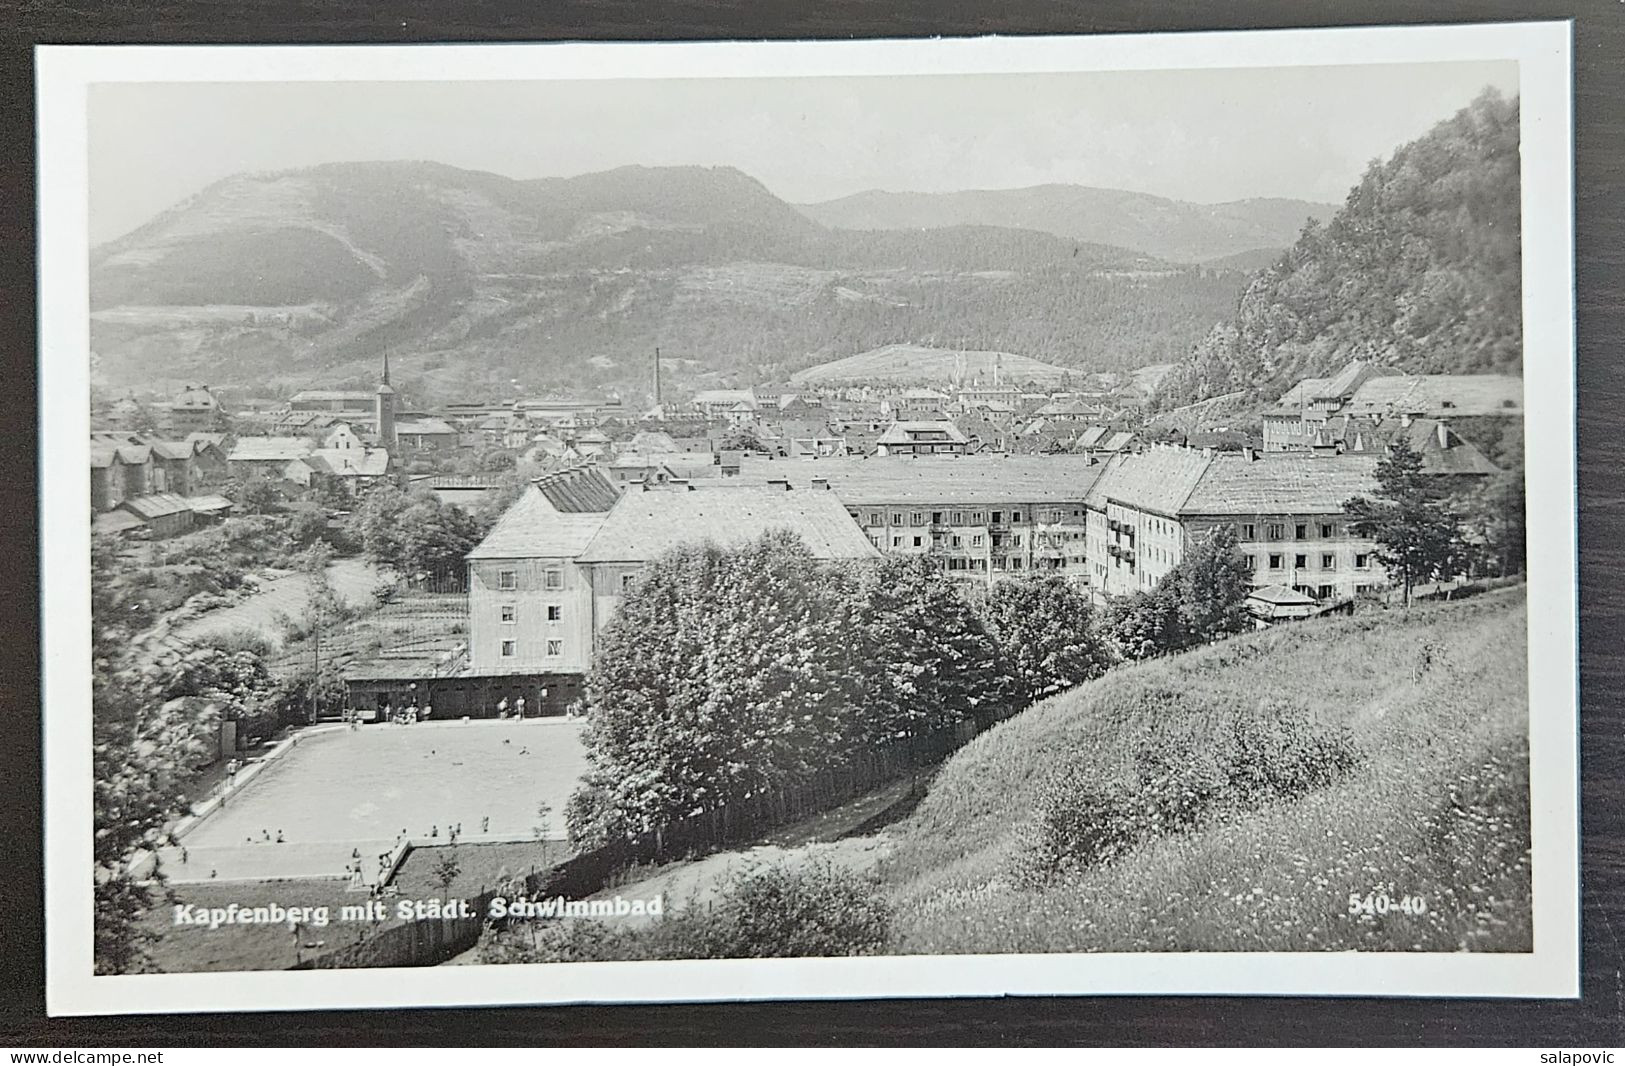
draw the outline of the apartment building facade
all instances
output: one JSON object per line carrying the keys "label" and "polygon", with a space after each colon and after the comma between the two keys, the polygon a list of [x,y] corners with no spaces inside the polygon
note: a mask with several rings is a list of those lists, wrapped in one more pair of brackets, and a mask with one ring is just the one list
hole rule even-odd
{"label": "apartment building facade", "polygon": [[1219,453],[1159,444],[1141,454],[1118,456],[1095,484],[1088,501],[1089,575],[1092,595],[1098,601],[1155,588],[1200,540],[1222,525],[1233,530],[1256,587],[1277,585],[1295,589],[1324,603],[1377,592],[1386,585],[1386,575],[1376,556],[1374,541],[1354,534],[1343,504],[1351,497],[1376,492],[1375,467],[1381,456],[1370,454],[1318,455],[1303,453]]}
{"label": "apartment building facade", "polygon": [[797,486],[830,488],[877,551],[930,555],[949,576],[987,581],[1036,572],[1083,580],[1085,576],[1085,495],[1102,468],[1081,455],[987,455],[951,457],[880,456],[785,463],[747,463],[746,476],[762,476],[765,470],[779,470]]}

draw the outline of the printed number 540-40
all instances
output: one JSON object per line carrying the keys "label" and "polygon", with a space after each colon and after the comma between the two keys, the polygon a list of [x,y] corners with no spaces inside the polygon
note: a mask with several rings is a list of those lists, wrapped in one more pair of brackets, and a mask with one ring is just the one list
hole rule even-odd
{"label": "printed number 540-40", "polygon": [[1386,915],[1392,913],[1399,913],[1407,915],[1420,915],[1425,913],[1428,907],[1424,896],[1390,896],[1386,893],[1368,893],[1363,896],[1351,892],[1348,897],[1348,915]]}

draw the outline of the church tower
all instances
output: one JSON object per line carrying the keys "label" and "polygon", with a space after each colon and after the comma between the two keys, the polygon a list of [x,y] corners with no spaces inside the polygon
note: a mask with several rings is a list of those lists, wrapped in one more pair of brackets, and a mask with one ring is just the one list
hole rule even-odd
{"label": "church tower", "polygon": [[378,442],[383,447],[393,452],[396,446],[395,415],[395,390],[390,386],[388,352],[383,355],[382,377],[376,391],[376,426]]}

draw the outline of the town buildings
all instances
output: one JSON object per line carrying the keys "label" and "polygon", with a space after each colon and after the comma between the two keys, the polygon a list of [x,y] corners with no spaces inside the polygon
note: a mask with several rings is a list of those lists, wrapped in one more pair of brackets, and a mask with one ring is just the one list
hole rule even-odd
{"label": "town buildings", "polygon": [[942,420],[894,422],[885,429],[876,440],[875,447],[876,454],[882,456],[965,455],[968,448],[967,438],[952,421]]}
{"label": "town buildings", "polygon": [[1280,585],[1326,602],[1376,591],[1386,580],[1372,541],[1352,533],[1343,505],[1350,497],[1375,493],[1378,454],[1222,453],[1157,444],[1143,453],[1122,455],[1110,461],[1089,492],[1087,549],[1091,595],[1098,601],[1155,588],[1199,540],[1221,525],[1232,528],[1257,586]]}
{"label": "town buildings", "polygon": [[1295,451],[1334,446],[1350,438],[1348,419],[1362,420],[1365,426],[1380,422],[1424,418],[1447,421],[1461,418],[1522,417],[1523,379],[1505,375],[1407,375],[1356,360],[1331,378],[1303,378],[1262,416],[1264,451]]}
{"label": "town buildings", "polygon": [[598,468],[587,466],[542,477],[517,501],[469,556],[469,674],[517,677],[539,711],[557,714],[580,695],[583,676],[591,663],[597,634],[646,564],[675,545],[705,541],[736,543],[779,528],[797,533],[818,558],[871,558],[875,553],[832,492],[794,489],[786,482],[752,485],[714,483],[714,487],[635,485],[620,493]]}
{"label": "town buildings", "polygon": [[225,482],[225,460],[215,443],[203,433],[183,441],[167,440],[136,434],[105,431],[91,434],[89,480],[93,532],[127,534],[140,530],[150,535],[163,537],[186,531],[198,520],[213,518],[231,509],[230,501],[212,490]]}
{"label": "town buildings", "polygon": [[781,476],[801,490],[830,489],[871,544],[879,551],[929,555],[951,576],[988,581],[1001,576],[1039,572],[1085,581],[1084,500],[1102,468],[1081,455],[1034,456],[979,455],[975,456],[836,458],[805,462],[745,461],[742,475],[749,481]]}

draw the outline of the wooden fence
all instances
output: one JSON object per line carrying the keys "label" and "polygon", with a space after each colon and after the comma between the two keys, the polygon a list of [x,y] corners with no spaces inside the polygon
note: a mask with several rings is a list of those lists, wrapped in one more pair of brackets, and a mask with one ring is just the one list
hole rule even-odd
{"label": "wooden fence", "polygon": [[628,873],[643,865],[700,855],[760,837],[765,832],[823,813],[869,792],[940,763],[960,747],[1009,714],[1000,714],[979,722],[965,720],[954,727],[919,736],[891,741],[859,754],[845,767],[823,772],[795,786],[763,792],[714,810],[702,812],[655,831],[589,850],[507,886],[484,890],[468,902],[474,917],[416,920],[389,927],[355,944],[301,961],[293,969],[432,966],[471,948],[481,936],[491,900],[498,895],[512,897],[583,899],[623,882]]}

